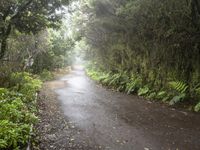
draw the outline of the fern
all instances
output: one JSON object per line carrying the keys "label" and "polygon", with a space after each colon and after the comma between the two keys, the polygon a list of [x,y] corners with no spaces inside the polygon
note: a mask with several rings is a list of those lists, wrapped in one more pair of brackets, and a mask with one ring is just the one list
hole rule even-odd
{"label": "fern", "polygon": [[194,109],[197,113],[198,112],[200,111],[200,102],[197,104],[196,105]]}
{"label": "fern", "polygon": [[170,96],[169,95],[166,91],[160,91],[156,94],[155,99],[160,100],[162,100],[164,102],[168,101]]}
{"label": "fern", "polygon": [[156,98],[158,99],[162,99],[166,97],[167,96],[167,92],[165,91],[160,91],[159,93],[158,91]]}
{"label": "fern", "polygon": [[200,96],[200,87],[199,87],[195,89],[195,91],[196,95]]}
{"label": "fern", "polygon": [[174,105],[185,100],[186,99],[189,88],[189,86],[185,83],[181,81],[171,81],[173,82],[169,82],[170,87],[177,92],[175,96],[173,97],[169,103],[170,105]]}
{"label": "fern", "polygon": [[144,96],[148,94],[150,90],[147,86],[144,87],[139,89],[138,94],[140,96]]}
{"label": "fern", "polygon": [[179,95],[174,97],[173,98],[170,102],[169,104],[172,105],[174,105],[185,100],[186,96],[187,95],[183,93]]}
{"label": "fern", "polygon": [[119,84],[121,74],[117,73],[119,74],[114,74],[112,77],[111,82],[110,80],[109,85],[113,85],[112,86]]}
{"label": "fern", "polygon": [[146,97],[149,99],[156,99],[156,92],[151,92],[153,93],[148,93],[150,94]]}
{"label": "fern", "polygon": [[109,73],[105,74],[107,73],[102,73],[102,75],[100,76],[98,80],[102,83],[105,84],[106,83],[105,80],[109,78]]}
{"label": "fern", "polygon": [[189,88],[189,86],[185,83],[181,81],[171,81],[173,82],[169,82],[170,87],[174,90],[181,94],[186,93]]}
{"label": "fern", "polygon": [[142,82],[140,78],[138,77],[139,78],[134,77],[133,76],[127,84],[126,82],[126,89],[124,90],[128,93],[127,94],[133,93],[131,92],[136,92],[141,86],[141,82]]}

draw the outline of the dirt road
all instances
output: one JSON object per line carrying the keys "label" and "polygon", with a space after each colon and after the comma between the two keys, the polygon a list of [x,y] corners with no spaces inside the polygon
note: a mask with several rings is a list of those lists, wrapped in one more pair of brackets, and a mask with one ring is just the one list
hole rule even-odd
{"label": "dirt road", "polygon": [[[69,139],[76,145],[87,144],[89,148],[84,149],[127,150],[200,150],[200,114],[198,114],[181,110],[176,110],[158,103],[148,101],[138,97],[117,92],[112,91],[100,86],[86,76],[83,70],[79,68],[73,71],[69,74],[59,79],[58,82],[63,84],[60,86],[56,86],[53,88],[59,102],[66,118],[73,125],[72,127],[77,129]],[[62,149],[55,146],[51,149]],[[70,149],[65,147],[64,149]]]}

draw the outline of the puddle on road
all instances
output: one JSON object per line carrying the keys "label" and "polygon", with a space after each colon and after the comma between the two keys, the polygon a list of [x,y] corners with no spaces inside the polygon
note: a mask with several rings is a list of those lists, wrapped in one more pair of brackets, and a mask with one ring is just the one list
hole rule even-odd
{"label": "puddle on road", "polygon": [[68,80],[68,82],[69,86],[74,88],[81,89],[86,89],[87,85],[86,87],[87,83],[85,79],[86,78],[81,77],[74,77]]}
{"label": "puddle on road", "polygon": [[57,89],[66,87],[67,83],[67,81],[50,81],[46,83],[45,83],[49,88],[54,90]]}

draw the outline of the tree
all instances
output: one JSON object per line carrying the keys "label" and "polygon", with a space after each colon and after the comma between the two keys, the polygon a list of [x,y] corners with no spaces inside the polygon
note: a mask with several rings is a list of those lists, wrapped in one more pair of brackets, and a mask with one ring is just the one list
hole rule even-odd
{"label": "tree", "polygon": [[0,3],[0,58],[1,60],[4,56],[7,48],[7,40],[12,30],[18,30],[19,32],[26,33],[31,33],[35,34],[44,29],[47,27],[51,27],[54,28],[58,27],[61,22],[63,6],[68,4],[68,0],[1,0]]}
{"label": "tree", "polygon": [[80,31],[81,35],[88,45],[86,51],[88,61],[96,62],[96,66],[104,71],[113,72],[125,72],[137,74],[143,80],[143,84],[147,84],[151,87],[156,87],[156,90],[167,87],[169,80],[175,80],[182,81],[189,85],[191,90],[200,81],[200,8],[200,0],[161,0],[101,0],[83,0],[82,5],[78,11],[83,17],[74,20],[78,29],[74,32]]}
{"label": "tree", "polygon": [[[47,43],[46,41],[46,49],[45,47],[43,51],[41,49],[39,54],[35,56],[34,61],[34,63],[32,67],[34,73],[39,73],[43,71],[44,69],[47,70],[53,70],[56,68],[60,68],[71,65],[74,53],[73,50],[74,45],[74,41],[67,35],[68,31],[67,27],[63,24],[60,30],[55,30],[49,29],[48,31],[48,35],[45,36],[45,39],[49,39]],[[38,41],[39,44],[41,45],[45,45],[42,41]]]}

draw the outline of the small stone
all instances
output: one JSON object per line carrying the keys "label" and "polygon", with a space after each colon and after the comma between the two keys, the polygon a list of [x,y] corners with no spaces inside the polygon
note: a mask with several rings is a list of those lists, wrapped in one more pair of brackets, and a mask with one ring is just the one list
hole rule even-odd
{"label": "small stone", "polygon": [[47,138],[52,141],[56,139],[56,135],[54,134],[50,134],[52,135],[48,135]]}

